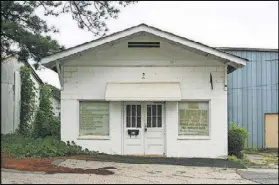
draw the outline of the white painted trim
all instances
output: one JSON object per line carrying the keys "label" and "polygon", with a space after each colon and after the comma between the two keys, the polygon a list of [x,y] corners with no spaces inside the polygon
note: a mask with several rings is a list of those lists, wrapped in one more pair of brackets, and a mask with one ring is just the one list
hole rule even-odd
{"label": "white painted trim", "polygon": [[61,65],[61,63],[60,65],[58,61],[56,61],[56,67],[58,75],[61,88],[63,89],[64,81],[63,83],[62,78],[61,67],[60,69]]}
{"label": "white painted trim", "polygon": [[174,67],[172,68],[179,67],[220,67],[220,65],[206,65],[208,66],[202,65],[193,65],[195,64],[191,65],[187,64],[188,65],[166,65],[162,64],[161,66],[161,64],[155,65],[140,65],[142,64],[134,65],[125,65],[127,64],[119,65],[93,65],[95,64],[88,65],[90,64],[84,65],[80,65],[73,64],[69,65],[66,65],[66,67],[77,67],[81,68],[96,67],[125,67],[123,68],[128,67],[136,67],[134,68],[140,67],[138,68],[147,67]]}
{"label": "white painted trim", "polygon": [[190,135],[188,136],[178,136],[177,140],[209,140],[212,138],[209,136],[199,136],[195,135],[191,136]]}
{"label": "white painted trim", "polygon": [[101,45],[107,43],[123,38],[127,37],[134,34],[141,32],[146,32],[152,34],[156,36],[161,37],[174,42],[179,43],[188,47],[193,48],[217,57],[224,60],[229,60],[231,64],[232,65],[237,67],[235,68],[239,68],[246,65],[246,60],[235,56],[231,54],[226,53],[202,44],[183,38],[161,30],[159,30],[156,28],[141,24],[141,25],[127,29],[125,30],[109,36],[99,39],[83,45],[66,50],[67,51],[57,53],[46,57],[41,60],[41,64],[46,64],[50,62],[58,60],[69,56]]}
{"label": "white painted trim", "polygon": [[225,65],[224,78],[224,91],[227,91],[227,74],[228,76],[227,71],[227,67],[229,66]]}
{"label": "white painted trim", "polygon": [[125,113],[126,115],[125,110],[126,112],[123,100],[121,103],[121,155],[124,155],[124,137],[125,139],[124,134],[124,129],[125,125],[124,127],[125,121]]}
{"label": "white painted trim", "polygon": [[76,139],[81,140],[110,140],[110,137],[108,136],[80,136]]}

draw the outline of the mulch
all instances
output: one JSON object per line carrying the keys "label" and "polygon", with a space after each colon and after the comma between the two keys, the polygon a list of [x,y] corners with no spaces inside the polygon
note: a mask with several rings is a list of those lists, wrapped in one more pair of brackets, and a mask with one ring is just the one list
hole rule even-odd
{"label": "mulch", "polygon": [[18,159],[12,156],[7,153],[3,153],[2,151],[1,156],[1,168],[12,169],[14,169],[24,171],[40,171],[44,172],[48,174],[61,173],[74,173],[89,174],[106,175],[110,175],[114,174],[114,172],[107,170],[113,168],[107,168],[91,169],[71,168],[54,165],[52,163],[53,161],[58,159],[62,159],[62,157],[46,158],[28,158]]}
{"label": "mulch", "polygon": [[56,173],[77,173],[90,174],[107,175],[111,175],[115,173],[109,170],[116,168],[112,167],[94,169],[90,169],[72,168],[58,166],[51,163],[55,160],[62,159],[70,159],[90,161],[115,162],[121,163],[136,164],[158,164],[171,165],[190,166],[211,167],[228,168],[245,169],[245,166],[242,164],[228,160],[220,159],[214,159],[192,158],[177,158],[155,157],[146,157],[130,156],[112,155],[100,154],[92,156],[85,155],[71,156],[60,157],[46,158],[28,158],[18,159],[6,153],[1,152],[1,168],[12,169],[27,171],[41,171],[45,172],[49,174]]}

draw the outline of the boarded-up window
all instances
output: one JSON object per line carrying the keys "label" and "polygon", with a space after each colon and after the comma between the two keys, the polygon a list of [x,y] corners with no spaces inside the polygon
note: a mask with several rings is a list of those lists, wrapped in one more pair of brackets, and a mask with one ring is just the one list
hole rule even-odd
{"label": "boarded-up window", "polygon": [[79,134],[81,136],[91,135],[104,136],[108,136],[109,134],[109,103],[107,102],[80,102],[80,109]]}
{"label": "boarded-up window", "polygon": [[179,126],[179,135],[199,135],[208,136],[209,134],[209,106],[208,102],[180,102],[179,105],[179,121],[180,119]]}

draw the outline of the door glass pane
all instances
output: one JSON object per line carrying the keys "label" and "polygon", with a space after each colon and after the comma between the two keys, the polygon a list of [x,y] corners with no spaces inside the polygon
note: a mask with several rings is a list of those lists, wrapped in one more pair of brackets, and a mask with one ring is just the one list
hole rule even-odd
{"label": "door glass pane", "polygon": [[130,105],[127,105],[126,108],[126,116],[129,116],[130,118]]}
{"label": "door glass pane", "polygon": [[136,116],[136,105],[132,105],[132,116]]}
{"label": "door glass pane", "polygon": [[126,107],[126,127],[131,127],[131,118],[130,120],[131,116],[130,117],[131,114],[131,110],[130,112],[131,107],[132,106],[128,105]]}
{"label": "door glass pane", "polygon": [[157,121],[157,127],[162,127],[162,119],[163,118],[159,117],[157,119],[158,123]]}
{"label": "door glass pane", "polygon": [[137,127],[140,128],[141,126],[141,117],[137,117]]}
{"label": "door glass pane", "polygon": [[147,117],[147,127],[150,128],[151,126],[151,117]]}
{"label": "door glass pane", "polygon": [[152,117],[152,127],[156,127],[156,117]]}
{"label": "door glass pane", "polygon": [[151,105],[147,105],[147,127],[150,128],[151,126]]}
{"label": "door glass pane", "polygon": [[136,117],[132,117],[132,127],[136,127]]}
{"label": "door glass pane", "polygon": [[126,116],[126,127],[131,127],[130,118],[129,116]]}
{"label": "door glass pane", "polygon": [[147,105],[147,116],[150,117],[151,115],[151,105]]}
{"label": "door glass pane", "polygon": [[137,116],[140,117],[141,115],[141,105],[137,105]]}
{"label": "door glass pane", "polygon": [[156,105],[152,105],[152,117],[155,117],[156,115]]}
{"label": "door glass pane", "polygon": [[162,113],[162,105],[157,105],[157,111],[158,109],[157,114],[159,116],[163,116],[161,115]]}
{"label": "door glass pane", "polygon": [[136,127],[140,128],[141,126],[141,105],[137,105],[137,123]]}

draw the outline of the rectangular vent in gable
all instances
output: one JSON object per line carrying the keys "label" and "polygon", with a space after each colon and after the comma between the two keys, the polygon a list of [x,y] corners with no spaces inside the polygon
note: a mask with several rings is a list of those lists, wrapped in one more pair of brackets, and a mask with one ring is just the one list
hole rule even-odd
{"label": "rectangular vent in gable", "polygon": [[160,42],[128,42],[128,47],[131,48],[159,48],[160,46]]}

